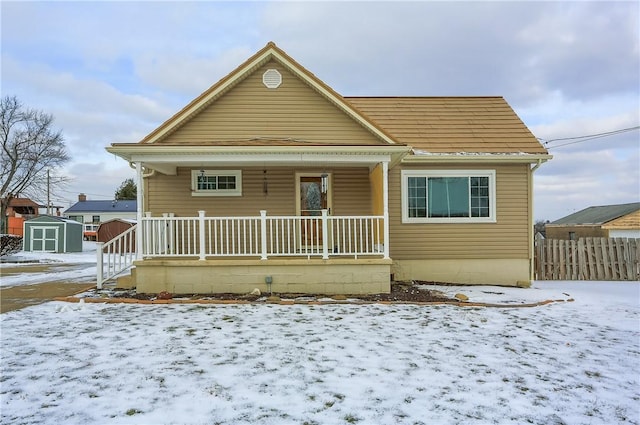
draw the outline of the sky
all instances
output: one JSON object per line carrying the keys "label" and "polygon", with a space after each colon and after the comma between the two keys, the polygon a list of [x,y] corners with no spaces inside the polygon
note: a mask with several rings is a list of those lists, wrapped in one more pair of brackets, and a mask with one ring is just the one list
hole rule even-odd
{"label": "sky", "polygon": [[[271,41],[343,96],[503,96],[537,138],[541,139],[554,158],[534,172],[534,219],[552,221],[589,206],[640,202],[640,2],[512,2],[504,1],[482,2],[282,2],[181,2],[159,1],[123,2],[0,2],[1,23],[1,94],[16,96],[25,105],[54,115],[54,127],[62,130],[71,160],[65,168],[53,171],[54,176],[71,179],[52,196],[53,202],[66,208],[76,202],[78,193],[86,193],[89,199],[113,199],[115,191],[125,179],[135,177],[127,162],[104,151],[113,142],[136,142]],[[612,132],[617,134],[594,138],[578,138]]]}

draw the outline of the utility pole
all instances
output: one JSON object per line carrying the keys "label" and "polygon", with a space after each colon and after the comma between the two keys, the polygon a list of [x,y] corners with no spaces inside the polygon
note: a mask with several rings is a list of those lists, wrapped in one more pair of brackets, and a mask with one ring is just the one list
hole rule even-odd
{"label": "utility pole", "polygon": [[47,215],[52,215],[51,207],[50,194],[50,171],[51,170],[47,169]]}

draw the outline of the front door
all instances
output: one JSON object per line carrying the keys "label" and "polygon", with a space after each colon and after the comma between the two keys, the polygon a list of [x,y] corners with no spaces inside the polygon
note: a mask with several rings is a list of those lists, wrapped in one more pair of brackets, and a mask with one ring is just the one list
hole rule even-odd
{"label": "front door", "polygon": [[304,217],[317,217],[317,220],[303,220],[300,230],[300,243],[303,248],[316,250],[320,248],[322,243],[322,222],[320,218],[322,214],[322,209],[327,209],[330,215],[331,209],[330,203],[331,197],[331,176],[327,173],[314,173],[302,174],[297,174],[297,215]]}

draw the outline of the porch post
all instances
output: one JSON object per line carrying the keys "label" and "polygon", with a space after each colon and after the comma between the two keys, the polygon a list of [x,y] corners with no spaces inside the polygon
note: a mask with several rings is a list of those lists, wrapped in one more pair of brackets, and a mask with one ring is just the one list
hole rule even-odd
{"label": "porch post", "polygon": [[261,236],[261,260],[267,260],[267,227],[266,218],[267,210],[260,210]]}
{"label": "porch post", "polygon": [[136,252],[136,259],[141,260],[143,256],[143,233],[142,229],[143,217],[144,188],[142,168],[141,162],[135,162],[137,191],[137,204],[136,219],[137,223],[135,232]]}
{"label": "porch post", "polygon": [[325,260],[329,258],[328,251],[328,215],[327,217],[328,209],[322,209],[322,251],[323,253],[322,258]]}
{"label": "porch post", "polygon": [[205,249],[205,210],[198,210],[199,218],[198,216],[199,224],[199,260],[205,260],[206,256]]}
{"label": "porch post", "polygon": [[389,252],[389,218],[388,197],[389,199],[388,190],[388,179],[389,165],[388,161],[382,162],[383,172],[383,214],[384,218],[383,227],[384,238],[383,251],[383,259],[390,259]]}

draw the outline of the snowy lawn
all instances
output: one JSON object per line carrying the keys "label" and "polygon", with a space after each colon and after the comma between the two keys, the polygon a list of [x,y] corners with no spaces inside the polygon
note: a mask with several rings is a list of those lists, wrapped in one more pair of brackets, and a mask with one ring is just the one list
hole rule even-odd
{"label": "snowy lawn", "polygon": [[466,291],[495,302],[553,294],[569,293],[576,301],[531,308],[465,308],[448,306],[378,305],[157,305],[49,303],[1,315],[2,355],[0,386],[0,423],[5,424],[147,424],[188,423],[227,424],[456,424],[593,424],[640,423],[640,300],[638,283],[538,282],[532,290],[485,287]]}
{"label": "snowy lawn", "polygon": [[[0,287],[6,287],[22,285],[30,285],[54,281],[63,281],[68,283],[89,282],[95,283],[97,274],[96,243],[89,241],[83,241],[83,251],[76,253],[51,253],[29,252],[22,251],[3,257],[0,266]],[[35,266],[48,266],[45,270],[29,271]],[[24,268],[25,272],[18,274],[14,272]]]}

